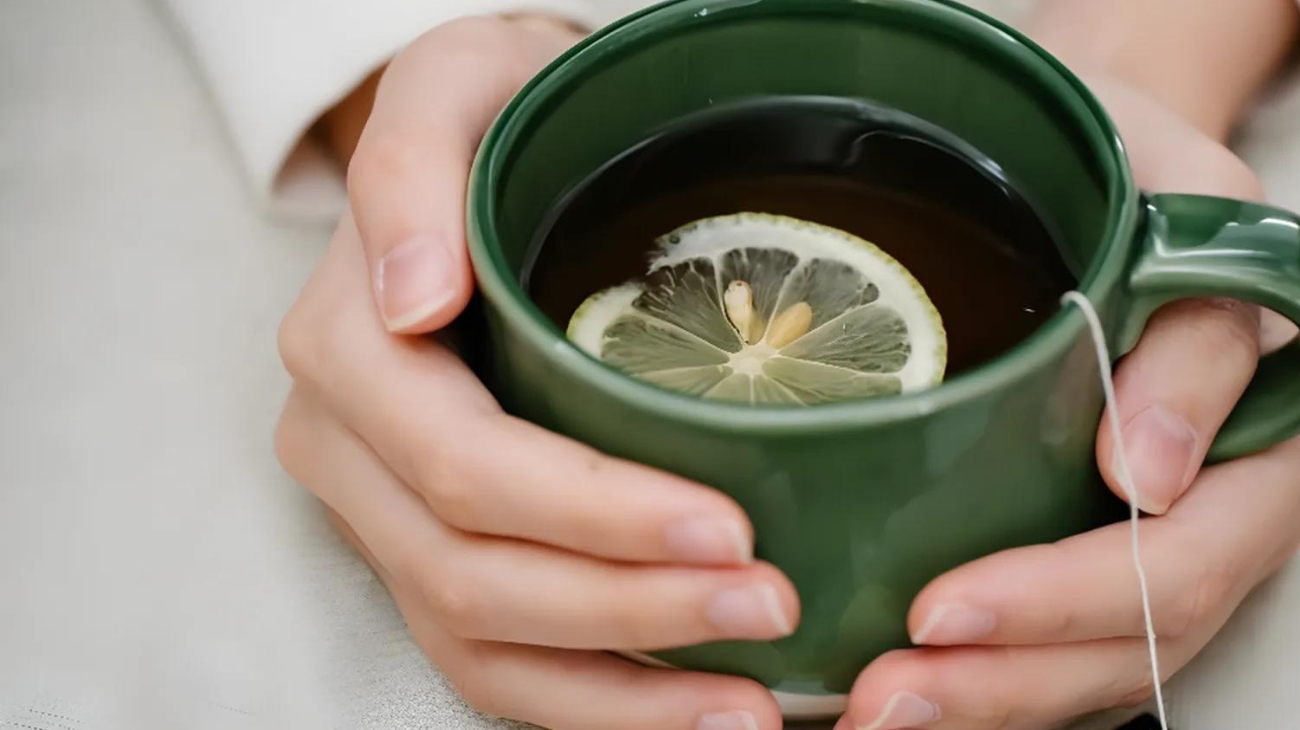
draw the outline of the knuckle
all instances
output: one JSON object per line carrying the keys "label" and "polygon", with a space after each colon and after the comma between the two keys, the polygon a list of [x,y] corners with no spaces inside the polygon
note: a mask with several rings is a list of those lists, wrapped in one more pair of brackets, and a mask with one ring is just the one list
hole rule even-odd
{"label": "knuckle", "polygon": [[499,44],[512,40],[514,25],[502,17],[494,15],[471,15],[457,18],[427,31],[413,42],[411,48],[418,51],[428,48],[444,52],[448,50],[469,49],[480,49],[486,45]]}
{"label": "knuckle", "polygon": [[1047,619],[1043,635],[1053,637],[1074,637],[1082,634],[1082,630],[1079,612],[1079,607],[1073,604],[1055,612]]}
{"label": "knuckle", "polygon": [[1191,635],[1212,613],[1214,608],[1224,595],[1224,583],[1218,576],[1218,571],[1213,569],[1199,570],[1194,584],[1190,589],[1179,592],[1165,627],[1165,635],[1175,639]]}
{"label": "knuckle", "polygon": [[481,532],[500,521],[503,500],[517,496],[526,485],[519,481],[521,475],[502,464],[499,449],[484,446],[497,443],[507,450],[522,448],[521,431],[515,418],[504,414],[499,411],[467,415],[451,426],[440,429],[434,440],[438,445],[416,465],[417,487],[430,507],[441,520],[466,532]]}
{"label": "knuckle", "polygon": [[486,717],[493,718],[499,717],[500,713],[497,698],[497,691],[491,682],[480,679],[479,670],[473,670],[466,673],[464,678],[458,683],[454,684],[456,690],[466,704],[477,713]]}
{"label": "knuckle", "polygon": [[441,520],[462,530],[473,531],[479,526],[480,502],[481,493],[474,478],[463,459],[454,447],[422,459],[418,471],[418,487],[426,502]]}
{"label": "knuckle", "polygon": [[[984,697],[973,705],[969,712],[974,722],[973,726],[988,730],[1009,730],[1038,724],[1025,722],[1030,703],[1025,695],[1024,687],[1018,684],[1003,682]],[[1002,647],[994,650],[1004,658],[1010,656],[1012,651],[1011,647]]]}
{"label": "knuckle", "polygon": [[1260,327],[1260,311],[1256,305],[1232,299],[1218,297],[1199,300],[1199,306],[1210,316],[1199,318],[1201,336],[1215,353],[1252,362],[1258,358]]}
{"label": "knuckle", "polygon": [[324,308],[304,295],[294,305],[282,320],[277,332],[277,347],[282,362],[286,370],[295,381],[320,384],[329,364],[346,344],[342,335],[343,323],[338,308]]}
{"label": "knuckle", "polygon": [[1227,297],[1209,297],[1201,300],[1205,306],[1218,313],[1237,330],[1249,335],[1251,341],[1256,341],[1262,315],[1260,308],[1255,304]]}
{"label": "knuckle", "polygon": [[[666,632],[662,630],[662,622],[672,616],[670,611],[645,612],[645,606],[652,605],[652,601],[636,601],[630,603],[631,609],[616,610],[606,617],[607,624],[612,628],[621,648],[648,651],[664,648]],[[702,618],[694,629],[695,636],[687,636],[683,631],[676,631],[672,643],[693,643],[718,637],[719,631]]]}
{"label": "knuckle", "polygon": [[1192,526],[1179,530],[1173,543],[1174,549],[1181,558],[1181,563],[1194,572],[1175,591],[1175,597],[1168,616],[1156,618],[1163,619],[1160,629],[1167,637],[1175,639],[1195,634],[1205,621],[1213,617],[1233,590],[1238,573],[1222,549]]}
{"label": "knuckle", "polygon": [[[1118,694],[1118,698],[1115,704],[1119,707],[1130,708],[1141,706],[1148,702],[1154,695],[1154,679],[1149,673],[1140,672],[1138,677],[1127,680],[1125,687]],[[1143,666],[1142,662],[1135,662],[1135,666]]]}
{"label": "knuckle", "polygon": [[380,130],[368,124],[360,138],[347,169],[346,180],[349,194],[354,205],[364,202],[362,197],[367,190],[380,189],[397,181],[419,175],[420,163],[412,151],[421,149],[424,136],[401,130]]}
{"label": "knuckle", "polygon": [[301,482],[303,473],[304,457],[309,451],[303,444],[304,434],[298,420],[287,407],[281,415],[276,427],[274,435],[274,450],[278,461],[287,473],[296,480]]}
{"label": "knuckle", "polygon": [[310,368],[307,355],[313,348],[309,336],[310,329],[307,325],[304,309],[300,300],[295,304],[281,321],[277,333],[277,346],[279,355],[285,368],[294,379],[302,377]]}
{"label": "knuckle", "polygon": [[484,603],[481,599],[483,589],[473,579],[454,569],[424,567],[416,569],[415,580],[420,598],[435,617],[439,626],[449,633],[462,638],[478,638],[478,624],[481,619]]}
{"label": "knuckle", "polygon": [[469,707],[479,714],[489,717],[499,717],[502,709],[497,683],[493,681],[494,667],[498,661],[492,651],[478,649],[471,645],[464,650],[465,656],[452,668],[444,668],[450,683],[455,691]]}
{"label": "knuckle", "polygon": [[515,39],[517,35],[516,26],[502,17],[495,15],[464,16],[447,24],[449,35],[458,39],[461,47],[478,50],[487,45],[507,43]]}
{"label": "knuckle", "polygon": [[439,48],[454,63],[458,61],[482,64],[482,53],[485,48],[501,49],[494,57],[491,68],[498,73],[485,74],[484,80],[492,85],[510,78],[511,83],[527,70],[533,70],[527,61],[529,55],[526,51],[534,39],[525,26],[500,16],[468,16],[451,22],[439,30],[444,32],[433,47]]}
{"label": "knuckle", "polygon": [[578,456],[578,466],[581,477],[594,483],[599,483],[607,477],[611,476],[610,472],[613,465],[611,458],[595,449],[584,446]]}

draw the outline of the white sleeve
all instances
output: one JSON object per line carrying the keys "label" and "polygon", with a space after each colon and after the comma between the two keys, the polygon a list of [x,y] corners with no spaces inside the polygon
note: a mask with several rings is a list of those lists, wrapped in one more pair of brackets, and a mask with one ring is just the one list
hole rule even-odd
{"label": "white sleeve", "polygon": [[374,70],[425,30],[460,16],[532,10],[559,14],[589,27],[607,18],[599,0],[164,0],[179,30],[183,33],[225,119],[257,200],[273,212],[302,216],[335,216],[346,198],[340,174],[323,152],[303,136],[324,111],[342,99]]}

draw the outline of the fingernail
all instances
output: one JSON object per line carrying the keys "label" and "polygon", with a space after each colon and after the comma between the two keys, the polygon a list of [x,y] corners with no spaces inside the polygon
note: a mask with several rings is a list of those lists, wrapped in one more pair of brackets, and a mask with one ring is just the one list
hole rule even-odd
{"label": "fingernail", "polygon": [[[1186,420],[1159,404],[1148,408],[1132,419],[1123,431],[1126,451],[1138,499],[1138,507],[1149,514],[1164,514],[1178,497],[1196,467],[1195,458],[1198,441],[1197,433]],[[1115,474],[1120,474],[1116,464]]]}
{"label": "fingernail", "polygon": [[708,619],[728,637],[740,639],[768,639],[790,635],[793,631],[791,619],[786,615],[775,588],[767,584],[757,584],[722,592],[715,597],[708,610]]}
{"label": "fingernail", "polygon": [[380,260],[375,275],[376,295],[386,327],[391,331],[399,331],[416,324],[440,310],[455,296],[453,263],[449,251],[430,236],[416,236],[399,245]]}
{"label": "fingernail", "polygon": [[681,560],[691,563],[710,564],[747,564],[753,561],[753,546],[745,529],[734,519],[707,517],[689,517],[669,525],[666,536],[668,549]]}
{"label": "fingernail", "polygon": [[996,616],[991,612],[956,603],[938,605],[931,611],[923,625],[912,637],[912,642],[917,645],[954,646],[968,644],[984,638],[992,633],[996,625]]}
{"label": "fingernail", "polygon": [[858,730],[898,730],[923,726],[938,721],[942,715],[938,706],[913,693],[902,691],[893,695],[880,715],[874,722],[860,727]]}
{"label": "fingernail", "polygon": [[696,725],[696,730],[758,730],[758,725],[756,719],[751,713],[743,711],[706,714],[700,717]]}

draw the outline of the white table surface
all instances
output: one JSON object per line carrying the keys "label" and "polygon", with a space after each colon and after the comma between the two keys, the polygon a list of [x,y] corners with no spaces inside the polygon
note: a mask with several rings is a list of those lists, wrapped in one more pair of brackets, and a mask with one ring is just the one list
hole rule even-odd
{"label": "white table surface", "polygon": [[[488,730],[497,726],[466,710],[406,637],[402,622],[376,580],[331,534],[311,499],[280,472],[270,448],[272,429],[286,386],[273,346],[277,322],[323,249],[327,228],[274,223],[253,210],[219,120],[169,29],[146,0],[4,0],[0,5],[0,726],[39,730],[349,728]],[[1256,595],[1215,644],[1173,686],[1174,708],[1181,730],[1300,727],[1300,569],[1294,566]],[[1260,114],[1240,148],[1264,175],[1274,201],[1300,210],[1300,94],[1293,89]],[[982,2],[1008,13],[1024,1]]]}

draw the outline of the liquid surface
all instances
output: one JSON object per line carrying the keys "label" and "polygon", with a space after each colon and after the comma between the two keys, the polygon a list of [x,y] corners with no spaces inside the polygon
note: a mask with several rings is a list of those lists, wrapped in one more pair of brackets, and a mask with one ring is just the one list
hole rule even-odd
{"label": "liquid surface", "polygon": [[949,376],[993,359],[1021,342],[1058,309],[1060,296],[1076,284],[1046,226],[992,164],[955,137],[895,111],[854,102],[816,98],[781,98],[708,111],[688,118],[607,164],[554,211],[537,242],[523,284],[543,312],[563,330],[577,307],[593,292],[644,277],[648,256],[655,238],[698,219],[747,211],[790,216],[837,228],[872,242],[899,260],[920,282],[944,319],[949,341]]}

